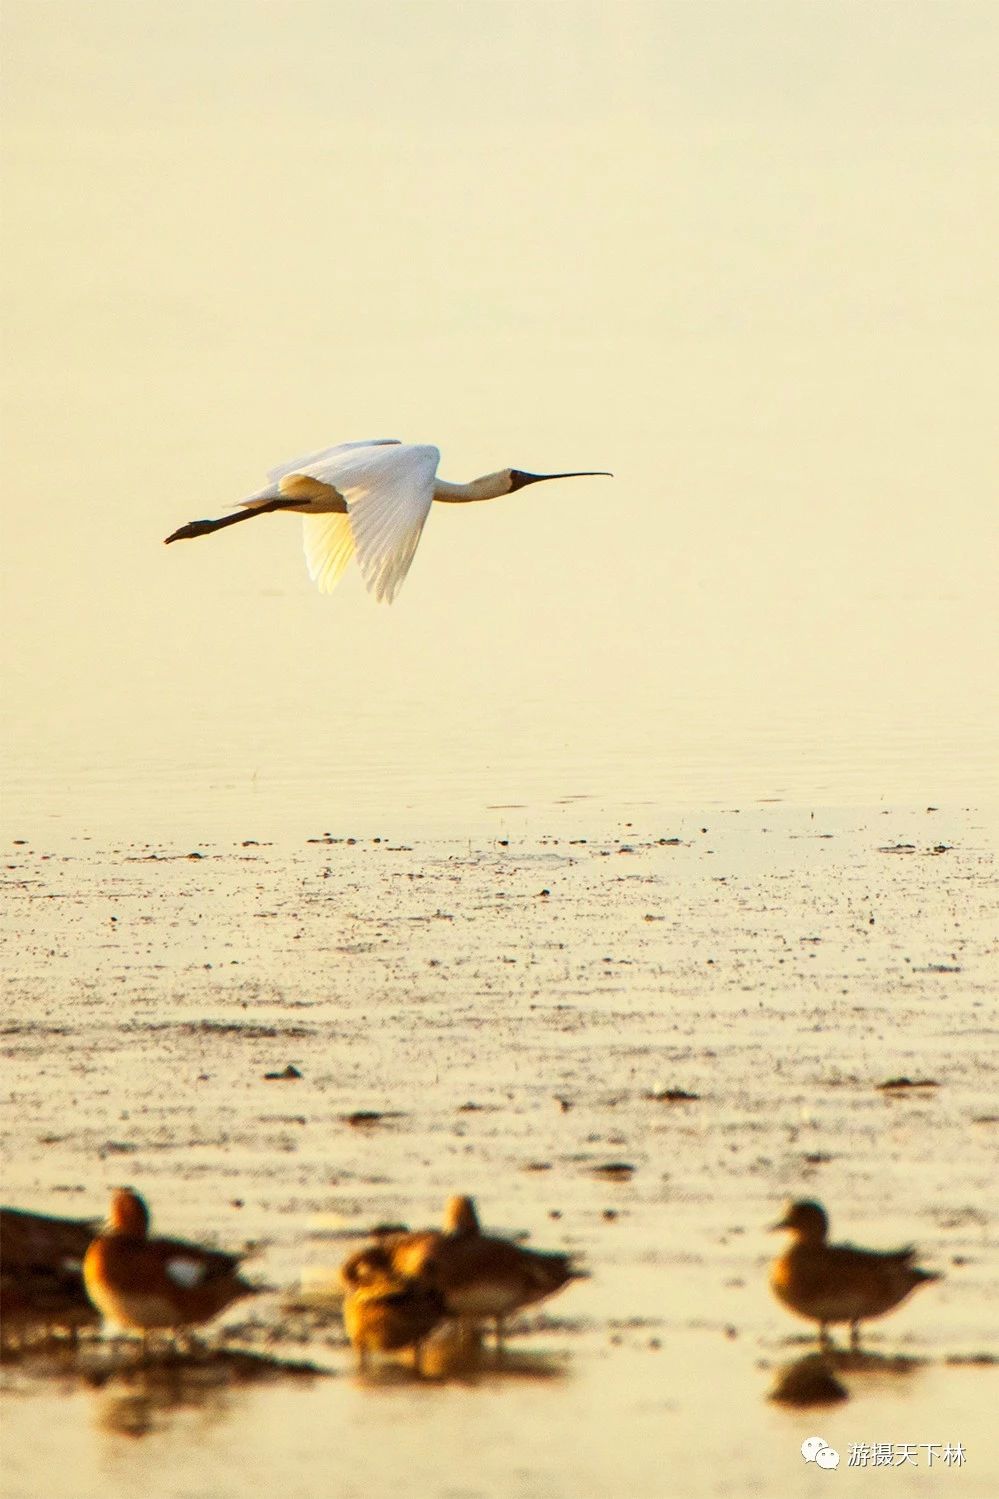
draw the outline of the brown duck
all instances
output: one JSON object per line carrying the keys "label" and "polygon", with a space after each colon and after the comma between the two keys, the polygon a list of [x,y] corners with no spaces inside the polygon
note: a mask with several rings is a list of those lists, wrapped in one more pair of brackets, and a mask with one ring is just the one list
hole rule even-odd
{"label": "brown duck", "polygon": [[500,1341],[505,1320],[516,1312],[557,1292],[573,1279],[585,1277],[586,1272],[575,1267],[569,1254],[530,1250],[510,1240],[482,1233],[472,1199],[455,1195],[446,1205],[442,1230],[389,1235],[376,1244],[363,1248],[346,1261],[340,1272],[348,1291],[387,1264],[402,1279],[434,1286],[441,1292],[447,1315],[469,1321],[493,1320]]}
{"label": "brown duck", "polygon": [[921,1285],[941,1278],[939,1274],[914,1265],[916,1251],[912,1246],[892,1251],[863,1250],[848,1244],[828,1245],[828,1216],[820,1203],[806,1200],[790,1203],[783,1218],[772,1228],[791,1232],[794,1237],[790,1248],[773,1262],[769,1281],[776,1297],[795,1314],[818,1322],[820,1341],[828,1343],[830,1323],[850,1323],[851,1345],[858,1348],[861,1322],[881,1316],[894,1309]]}
{"label": "brown duck", "polygon": [[255,1293],[256,1289],[238,1275],[241,1257],[174,1239],[149,1237],[149,1212],[142,1198],[131,1189],[120,1189],[112,1195],[107,1227],[89,1246],[83,1261],[83,1276],[88,1296],[105,1319],[129,1330],[145,1333],[159,1329],[175,1330],[205,1323],[239,1298]]}
{"label": "brown duck", "polygon": [[445,1316],[444,1300],[439,1290],[431,1284],[403,1277],[394,1272],[389,1255],[378,1255],[378,1246],[374,1246],[351,1283],[345,1282],[347,1289],[343,1310],[344,1325],[362,1369],[366,1368],[369,1353],[391,1353],[410,1348],[414,1349],[416,1368],[421,1369],[422,1344]]}
{"label": "brown duck", "polygon": [[96,1320],[94,1310],[87,1297],[82,1278],[82,1260],[98,1226],[94,1220],[72,1219],[5,1207],[0,1209],[0,1311],[5,1339],[37,1329],[57,1329],[73,1331]]}

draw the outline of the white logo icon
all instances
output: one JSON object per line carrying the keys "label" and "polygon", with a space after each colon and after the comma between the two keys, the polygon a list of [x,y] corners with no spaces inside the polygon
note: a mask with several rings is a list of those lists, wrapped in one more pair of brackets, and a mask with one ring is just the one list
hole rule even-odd
{"label": "white logo icon", "polygon": [[815,1462],[817,1466],[826,1469],[835,1469],[839,1464],[839,1454],[835,1449],[831,1448],[824,1438],[815,1436],[807,1438],[802,1444],[801,1453],[806,1462]]}

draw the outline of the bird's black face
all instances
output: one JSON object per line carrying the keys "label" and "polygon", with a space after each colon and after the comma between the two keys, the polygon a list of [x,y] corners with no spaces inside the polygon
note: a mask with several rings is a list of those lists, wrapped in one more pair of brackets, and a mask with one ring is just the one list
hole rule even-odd
{"label": "bird's black face", "polygon": [[820,1240],[825,1237],[828,1229],[828,1217],[822,1205],[817,1202],[809,1200],[800,1200],[787,1205],[783,1219],[771,1226],[773,1230],[787,1230],[810,1239]]}
{"label": "bird's black face", "polygon": [[605,471],[576,471],[564,473],[548,474],[533,474],[528,472],[511,469],[510,493],[527,485],[548,480],[572,477],[601,476],[613,476]]}

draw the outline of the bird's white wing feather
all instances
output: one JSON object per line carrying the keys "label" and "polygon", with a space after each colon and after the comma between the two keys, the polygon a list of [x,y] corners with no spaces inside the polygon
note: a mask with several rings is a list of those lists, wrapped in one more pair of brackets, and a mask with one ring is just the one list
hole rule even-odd
{"label": "bird's white wing feather", "polygon": [[320,450],[282,463],[268,471],[269,484],[236,502],[242,508],[251,509],[282,496],[281,480],[295,474],[312,474],[316,466],[331,466],[342,455],[361,449],[376,449],[388,446],[401,446],[397,439],[376,439],[342,444]]}
{"label": "bird's white wing feather", "polygon": [[287,461],[268,471],[268,479],[275,481],[290,473],[311,471],[308,466],[331,460],[339,455],[355,450],[365,448],[401,445],[397,439],[377,439],[345,443],[324,449]]}
{"label": "bird's white wing feather", "polygon": [[[408,571],[433,500],[435,475],[440,456],[436,446],[392,443],[342,449],[321,456],[318,460],[298,466],[296,470],[336,489],[347,501],[350,527],[357,558],[367,588],[379,601],[392,602]],[[336,559],[342,572],[342,544],[336,538],[329,556]]]}
{"label": "bird's white wing feather", "polygon": [[191,1289],[202,1282],[205,1276],[206,1266],[201,1260],[178,1255],[172,1257],[166,1261],[164,1268],[167,1275],[175,1284],[185,1289]]}
{"label": "bird's white wing feather", "polygon": [[304,516],[304,548],[309,575],[322,592],[331,593],[354,553],[354,541],[349,514],[327,513]]}

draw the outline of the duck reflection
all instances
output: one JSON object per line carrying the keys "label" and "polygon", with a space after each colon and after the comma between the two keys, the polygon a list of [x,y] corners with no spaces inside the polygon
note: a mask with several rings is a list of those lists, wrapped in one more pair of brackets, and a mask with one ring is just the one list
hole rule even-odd
{"label": "duck reflection", "polygon": [[402,1350],[392,1360],[366,1364],[358,1369],[358,1378],[363,1383],[374,1387],[420,1379],[445,1383],[454,1382],[469,1384],[500,1379],[550,1381],[564,1379],[568,1373],[568,1361],[564,1356],[519,1349],[486,1341],[482,1327],[448,1320],[440,1325],[418,1348]]}
{"label": "duck reflection", "polygon": [[146,1360],[128,1369],[120,1369],[110,1375],[102,1387],[97,1409],[97,1424],[106,1431],[134,1438],[146,1436],[167,1426],[171,1417],[183,1411],[197,1410],[209,1424],[222,1419],[230,1406],[225,1376],[206,1381],[204,1368],[192,1368],[179,1361],[159,1362]]}
{"label": "duck reflection", "polygon": [[850,1398],[850,1389],[841,1376],[854,1375],[895,1380],[913,1376],[924,1364],[924,1360],[903,1356],[879,1354],[856,1350],[837,1350],[828,1348],[818,1352],[812,1351],[778,1368],[767,1398],[788,1405],[804,1407],[836,1403]]}
{"label": "duck reflection", "polygon": [[97,1421],[106,1430],[137,1437],[163,1428],[173,1415],[196,1410],[204,1422],[213,1423],[226,1417],[239,1391],[247,1386],[286,1377],[321,1377],[326,1371],[307,1363],[292,1363],[271,1356],[233,1349],[197,1347],[190,1351],[170,1350],[161,1353],[137,1352],[133,1343],[116,1349],[79,1371],[84,1381],[100,1393]]}

